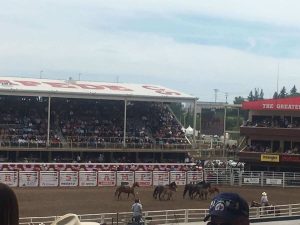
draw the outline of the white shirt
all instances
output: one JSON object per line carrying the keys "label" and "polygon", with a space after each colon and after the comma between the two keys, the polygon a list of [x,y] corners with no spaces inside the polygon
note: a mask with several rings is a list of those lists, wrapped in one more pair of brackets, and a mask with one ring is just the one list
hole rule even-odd
{"label": "white shirt", "polygon": [[268,203],[268,198],[265,194],[265,197],[264,194],[261,198],[261,203]]}
{"label": "white shirt", "polygon": [[133,217],[134,216],[142,216],[142,205],[139,203],[134,203],[132,206]]}

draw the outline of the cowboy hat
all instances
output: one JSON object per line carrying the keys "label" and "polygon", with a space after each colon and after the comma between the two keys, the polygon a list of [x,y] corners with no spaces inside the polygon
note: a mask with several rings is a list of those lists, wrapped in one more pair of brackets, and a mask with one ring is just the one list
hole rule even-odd
{"label": "cowboy hat", "polygon": [[262,195],[266,196],[268,194],[265,192],[263,192]]}
{"label": "cowboy hat", "polygon": [[51,224],[52,225],[100,225],[99,223],[93,222],[81,222],[76,214],[72,214],[70,213],[65,215],[64,215],[60,217]]}

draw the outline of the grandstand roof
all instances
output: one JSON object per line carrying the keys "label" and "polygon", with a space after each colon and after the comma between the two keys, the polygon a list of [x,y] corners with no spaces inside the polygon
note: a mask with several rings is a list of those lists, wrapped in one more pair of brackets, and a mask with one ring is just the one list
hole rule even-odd
{"label": "grandstand roof", "polygon": [[8,77],[0,77],[0,95],[32,96],[50,97],[75,98],[98,99],[121,100],[126,100],[124,99],[139,101],[153,101],[168,102],[191,101],[195,101],[196,97],[174,90],[164,87],[156,85],[146,84],[113,83],[103,82],[79,81],[70,79],[68,80],[58,80],[42,79],[30,78]]}
{"label": "grandstand roof", "polygon": [[300,111],[300,97],[290,97],[290,98],[270,99],[262,100],[247,102],[243,102],[242,105],[242,109],[253,110],[275,111]]}

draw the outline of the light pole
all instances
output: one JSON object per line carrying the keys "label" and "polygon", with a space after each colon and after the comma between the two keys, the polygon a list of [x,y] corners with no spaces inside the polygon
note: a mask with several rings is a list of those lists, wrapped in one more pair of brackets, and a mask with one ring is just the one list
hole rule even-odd
{"label": "light pole", "polygon": [[219,91],[219,89],[213,89],[215,93],[215,104],[217,101],[217,94]]}

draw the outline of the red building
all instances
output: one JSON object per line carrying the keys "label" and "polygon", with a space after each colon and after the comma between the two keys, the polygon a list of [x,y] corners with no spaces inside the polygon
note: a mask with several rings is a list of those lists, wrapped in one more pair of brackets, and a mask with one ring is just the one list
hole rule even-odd
{"label": "red building", "polygon": [[246,162],[246,164],[251,169],[262,170],[285,171],[300,171],[300,97],[290,97],[292,98],[273,99],[261,100],[250,102],[244,102],[242,105],[242,109],[249,110],[249,118],[240,128],[240,132],[241,136],[244,136],[244,142],[245,146],[239,155],[240,161]]}

